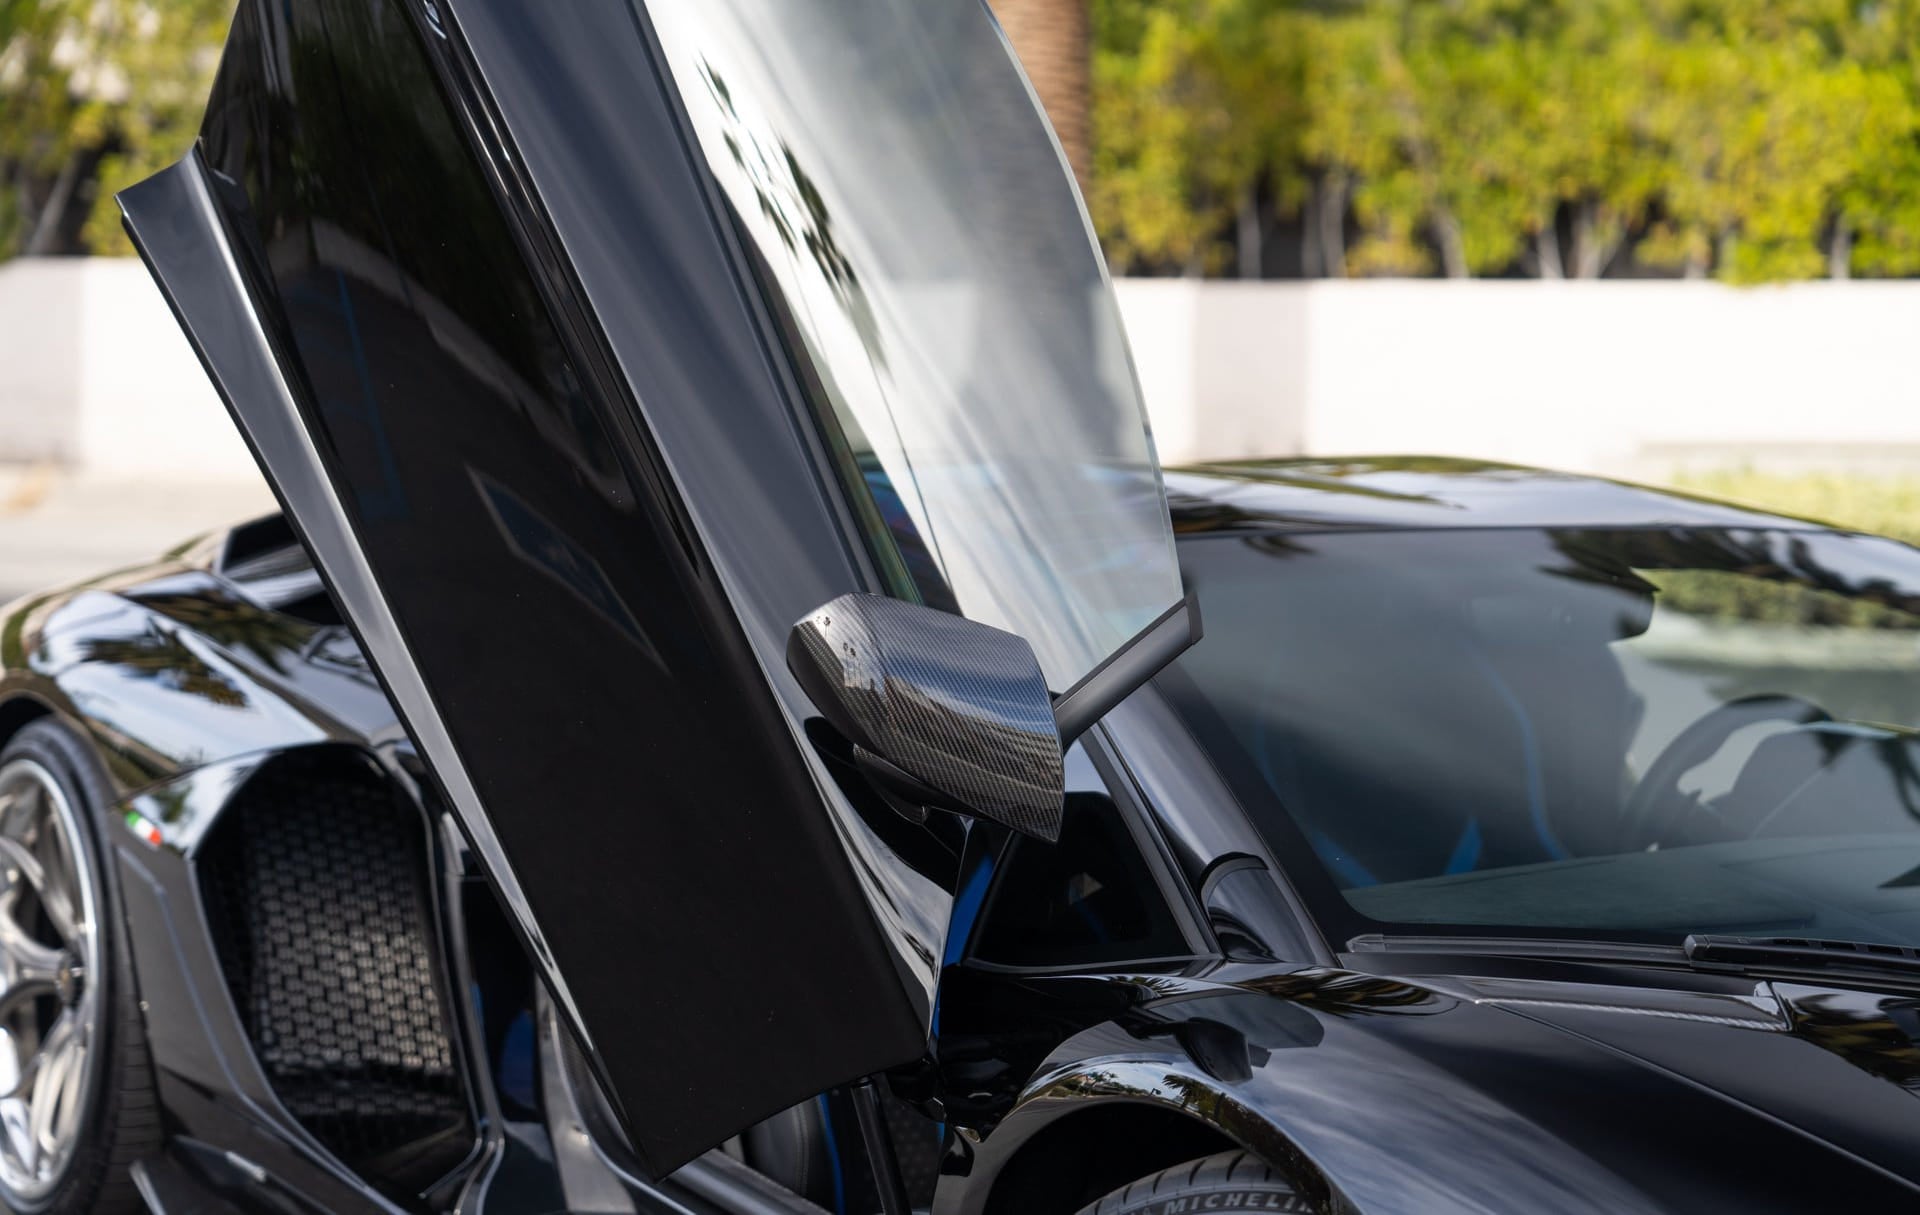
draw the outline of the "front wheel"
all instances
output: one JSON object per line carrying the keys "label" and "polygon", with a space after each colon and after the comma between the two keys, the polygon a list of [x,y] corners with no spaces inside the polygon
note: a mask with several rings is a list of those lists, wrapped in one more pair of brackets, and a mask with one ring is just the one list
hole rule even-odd
{"label": "front wheel", "polygon": [[140,1011],[101,829],[110,796],[89,746],[58,723],[45,719],[24,727],[0,753],[0,1207],[25,1215],[118,1215],[143,1209],[128,1167],[158,1144],[159,1130]]}
{"label": "front wheel", "polygon": [[1184,1215],[1212,1211],[1291,1212],[1308,1215],[1314,1208],[1269,1166],[1248,1152],[1233,1150],[1176,1166],[1122,1187],[1081,1210],[1080,1215]]}

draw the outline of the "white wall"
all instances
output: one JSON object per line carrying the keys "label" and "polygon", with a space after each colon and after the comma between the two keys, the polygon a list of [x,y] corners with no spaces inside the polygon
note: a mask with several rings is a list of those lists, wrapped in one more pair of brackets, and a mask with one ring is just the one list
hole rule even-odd
{"label": "white wall", "polygon": [[252,459],[199,362],[143,265],[132,259],[88,259],[83,270],[80,342],[84,354],[78,385],[78,461],[88,473],[118,479],[252,480],[259,475]]}
{"label": "white wall", "polygon": [[1133,280],[1118,285],[1163,456],[1171,462],[1247,455],[1401,453],[1465,455],[1601,472],[1663,474],[1678,464],[1704,462],[1920,467],[1920,283],[1812,283],[1752,289],[1673,281],[1576,283],[1404,281],[1236,284]]}
{"label": "white wall", "polygon": [[86,475],[122,480],[246,482],[258,477],[251,459],[188,344],[143,266],[133,259],[26,259],[0,265],[0,461],[53,460]]}
{"label": "white wall", "polygon": [[[1689,461],[1920,467],[1920,283],[1818,283],[1749,290],[1686,282],[1555,283],[1406,281],[1273,283],[1124,280],[1117,287],[1163,457],[1170,462],[1295,454],[1429,453],[1484,457],[1602,472],[1661,475]],[[144,268],[132,260],[26,260],[0,266],[0,462],[54,459],[84,474],[133,480],[248,481],[256,477],[250,459]]]}
{"label": "white wall", "polygon": [[0,461],[11,462],[72,459],[77,447],[75,403],[82,360],[79,329],[81,313],[80,276],[69,263],[49,261],[18,261],[0,266]]}

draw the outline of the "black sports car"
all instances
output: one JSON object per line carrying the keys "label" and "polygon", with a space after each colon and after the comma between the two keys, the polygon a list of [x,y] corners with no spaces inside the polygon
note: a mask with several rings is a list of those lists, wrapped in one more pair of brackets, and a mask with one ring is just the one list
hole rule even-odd
{"label": "black sports car", "polygon": [[1920,1199],[1920,554],[1893,542],[1598,480],[1429,459],[1159,470],[1101,263],[1058,152],[990,18],[976,0],[247,0],[192,155],[123,197],[129,228],[286,509],[128,571],[12,605],[0,625],[0,1196],[17,1211],[1029,1213],[1908,1210]]}

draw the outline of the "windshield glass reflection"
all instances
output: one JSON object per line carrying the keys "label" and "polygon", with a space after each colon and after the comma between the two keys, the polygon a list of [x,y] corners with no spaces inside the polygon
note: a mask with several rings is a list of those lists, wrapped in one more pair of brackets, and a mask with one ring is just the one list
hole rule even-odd
{"label": "windshield glass reflection", "polygon": [[703,151],[745,241],[891,592],[1017,632],[1032,643],[1055,690],[1063,690],[1181,598],[1164,495],[1111,289],[1056,145],[983,5],[913,0],[706,0],[648,6]]}
{"label": "windshield glass reflection", "polygon": [[1169,682],[1174,698],[1267,833],[1356,932],[1378,924],[1549,928],[1613,938],[1732,932],[1920,944],[1920,553],[1886,540],[1818,532],[1672,528],[1436,531],[1195,539],[1182,552],[1209,629]]}

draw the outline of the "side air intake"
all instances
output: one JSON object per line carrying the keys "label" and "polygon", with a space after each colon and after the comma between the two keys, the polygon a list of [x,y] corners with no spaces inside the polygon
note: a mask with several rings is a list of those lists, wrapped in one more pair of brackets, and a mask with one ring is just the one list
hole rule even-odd
{"label": "side air intake", "polygon": [[342,1161],[398,1198],[417,1196],[459,1164],[474,1145],[474,1126],[448,1021],[448,986],[431,910],[429,857],[421,818],[372,767],[356,756],[323,750],[293,753],[271,762],[246,783],[200,852],[197,868],[215,945],[235,1005],[270,1084],[290,1114]]}

